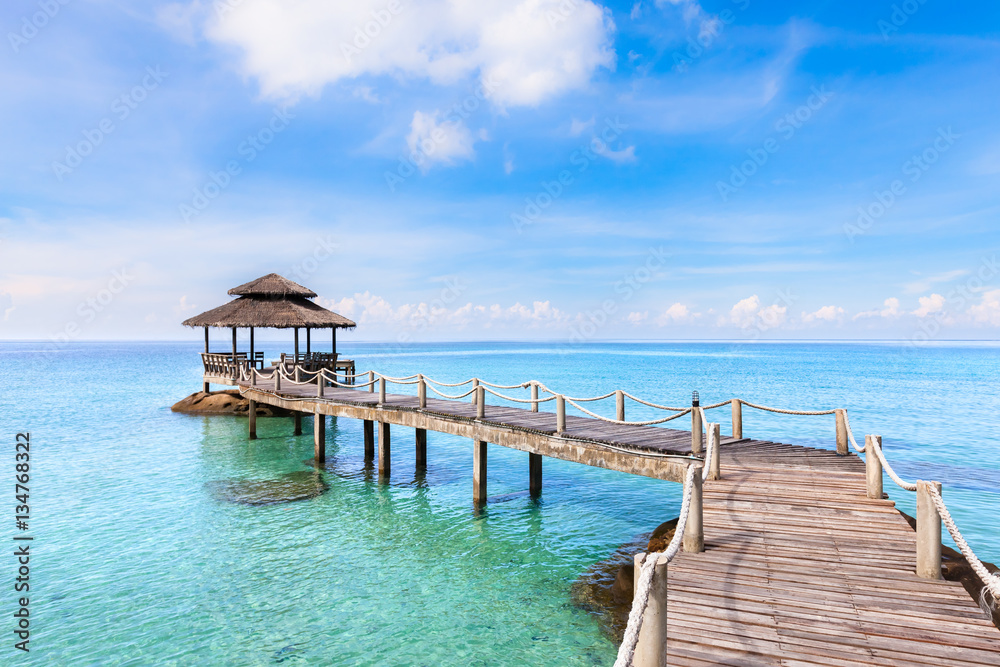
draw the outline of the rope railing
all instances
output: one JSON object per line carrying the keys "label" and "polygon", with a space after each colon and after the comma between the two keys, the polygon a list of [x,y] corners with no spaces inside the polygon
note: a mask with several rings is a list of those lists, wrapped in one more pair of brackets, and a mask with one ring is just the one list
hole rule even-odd
{"label": "rope railing", "polygon": [[[838,453],[846,454],[848,443],[859,453],[877,460],[877,496],[881,498],[881,471],[885,471],[896,485],[907,491],[920,493],[920,483],[909,482],[900,477],[886,458],[878,436],[869,436],[863,446],[858,444],[851,427],[847,410],[842,408],[823,410],[795,410],[763,405],[736,398],[705,406],[680,407],[657,404],[620,390],[593,397],[572,397],[561,394],[534,380],[519,384],[501,385],[474,378],[455,383],[446,383],[418,374],[402,377],[393,377],[372,371],[340,376],[345,380],[369,377],[367,382],[353,384],[339,381],[337,374],[326,369],[315,371],[298,370],[298,378],[283,364],[277,366],[268,374],[246,364],[232,363],[226,365],[240,381],[263,379],[275,381],[277,392],[279,379],[296,386],[328,382],[337,387],[374,390],[375,383],[380,384],[380,401],[384,396],[384,386],[389,383],[401,385],[420,385],[422,409],[427,388],[444,399],[457,400],[473,396],[473,403],[484,399],[486,394],[518,404],[530,404],[535,412],[539,404],[556,401],[557,435],[565,435],[565,407],[567,403],[589,417],[605,422],[625,426],[648,426],[666,423],[689,414],[706,442],[702,480],[712,479],[717,472],[720,443],[717,436],[717,424],[709,423],[704,411],[733,404],[734,434],[742,429],[741,405],[769,413],[799,416],[823,416],[835,414],[838,418]],[[1000,577],[990,573],[976,556],[958,529],[934,483],[927,485],[934,508],[961,552],[984,584],[984,601],[987,593],[996,601],[1000,601]],[[642,421],[624,420],[626,398],[646,407],[676,413],[662,418]],[[609,418],[579,404],[608,399],[616,396],[618,418]],[[499,389],[532,389],[532,398],[521,398],[500,393]],[[462,387],[472,383],[472,387],[466,392],[454,395],[441,392],[435,387]],[[649,558],[643,568],[643,577],[648,565],[650,573],[658,558]],[[680,522],[672,546],[682,532]],[[676,551],[669,551],[668,563]],[[636,608],[630,616],[630,629]],[[544,392],[548,396],[539,396],[537,392]]]}

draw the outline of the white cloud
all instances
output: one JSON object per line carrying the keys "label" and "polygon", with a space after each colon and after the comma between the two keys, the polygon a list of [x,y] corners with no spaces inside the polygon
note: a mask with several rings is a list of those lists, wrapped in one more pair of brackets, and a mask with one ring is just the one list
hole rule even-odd
{"label": "white cloud", "polygon": [[968,310],[968,314],[972,316],[977,323],[988,324],[994,326],[1000,326],[1000,289],[984,292],[981,296],[981,300],[979,304],[974,305]]}
{"label": "white cloud", "polygon": [[11,313],[14,309],[13,296],[5,291],[0,291],[0,312],[2,312],[3,320],[7,321]]}
{"label": "white cloud", "polygon": [[439,112],[427,113],[416,111],[411,122],[411,130],[407,138],[407,144],[411,154],[415,153],[426,158],[418,161],[422,170],[426,172],[435,161],[450,165],[458,161],[474,159],[474,137],[461,120],[438,121]]}
{"label": "white cloud", "polygon": [[594,127],[596,118],[592,117],[586,121],[581,121],[575,118],[571,119],[570,132],[570,136],[578,136]]}
{"label": "white cloud", "polygon": [[916,310],[911,312],[918,317],[923,317],[943,311],[946,300],[944,296],[934,293],[927,297],[918,298],[919,306]]}
{"label": "white cloud", "polygon": [[889,318],[894,318],[901,315],[900,302],[898,298],[893,297],[885,299],[883,306],[885,306],[882,310],[876,309],[857,313],[853,318],[855,320],[874,317]]}
{"label": "white cloud", "polygon": [[[233,9],[221,13],[204,11],[205,33],[213,41],[241,49],[245,74],[257,78],[264,96],[292,99],[302,94],[317,95],[326,84],[368,75],[403,76],[447,85],[476,74],[483,81],[500,81],[492,99],[500,106],[534,106],[567,91],[586,87],[597,68],[614,68],[615,56],[612,46],[613,23],[608,12],[591,0],[520,0],[429,0],[418,5],[400,0],[360,0],[332,3],[325,0],[243,0]],[[183,24],[183,10],[165,12],[160,24]]]}
{"label": "white cloud", "polygon": [[642,312],[631,312],[627,317],[627,321],[634,326],[640,325],[648,319],[649,315],[649,311],[644,311]]}
{"label": "white cloud", "polygon": [[634,154],[634,146],[629,146],[620,150],[613,150],[603,143],[601,149],[595,152],[619,164],[634,162],[636,158]]}
{"label": "white cloud", "polygon": [[689,322],[696,318],[698,315],[691,312],[687,306],[678,302],[673,304],[663,313],[657,318],[656,322],[661,326],[665,326],[674,323],[680,323]]}
{"label": "white cloud", "polygon": [[785,322],[787,307],[774,304],[762,308],[758,295],[753,295],[738,302],[730,309],[729,322],[741,328],[756,327],[762,331],[779,326]]}
{"label": "white cloud", "polygon": [[841,318],[845,312],[843,308],[831,305],[819,308],[816,312],[808,313],[803,312],[802,317],[802,321],[807,323],[817,321],[833,322]]}
{"label": "white cloud", "polygon": [[904,285],[904,292],[908,294],[914,294],[923,293],[929,290],[935,285],[941,283],[949,282],[968,273],[966,270],[953,270],[944,273],[928,276]]}

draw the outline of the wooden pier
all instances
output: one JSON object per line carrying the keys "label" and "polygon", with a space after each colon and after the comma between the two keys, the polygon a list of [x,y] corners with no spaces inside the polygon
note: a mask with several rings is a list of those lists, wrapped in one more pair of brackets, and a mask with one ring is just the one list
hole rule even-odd
{"label": "wooden pier", "polygon": [[[528,452],[525,471],[532,494],[542,492],[542,457],[551,457],[676,482],[691,482],[691,506],[682,538],[684,548],[668,563],[657,564],[638,646],[623,664],[641,667],[660,665],[799,665],[805,667],[879,665],[1000,665],[1000,633],[959,583],[940,580],[940,522],[937,526],[937,571],[918,577],[920,552],[934,554],[881,492],[882,470],[868,448],[868,463],[846,451],[847,415],[836,410],[836,431],[840,452],[742,438],[720,437],[718,424],[705,424],[708,440],[701,434],[704,411],[691,409],[690,431],[565,415],[565,399],[556,396],[556,412],[541,412],[529,400],[524,408],[486,404],[485,388],[477,385],[460,400],[429,399],[422,375],[416,396],[387,392],[384,378],[355,386],[333,386],[322,373],[313,382],[265,369],[234,380],[249,400],[314,415],[315,459],[325,458],[325,414],[364,420],[365,458],[377,457],[380,476],[391,475],[391,427],[416,428],[417,466],[427,465],[427,430],[467,437],[472,441],[473,502],[486,501],[487,442]],[[733,402],[733,431],[742,434],[742,403]],[[617,391],[617,421],[624,422],[624,401]],[[646,554],[637,554],[636,586]]]}

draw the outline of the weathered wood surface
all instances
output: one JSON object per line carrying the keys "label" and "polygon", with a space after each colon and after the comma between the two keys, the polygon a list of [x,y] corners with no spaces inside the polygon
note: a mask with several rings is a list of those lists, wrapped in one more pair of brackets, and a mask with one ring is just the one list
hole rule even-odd
{"label": "weathered wood surface", "polygon": [[607,423],[591,418],[567,416],[565,433],[556,435],[556,414],[549,412],[532,412],[526,408],[486,405],[483,418],[477,418],[477,407],[469,399],[462,401],[427,398],[426,408],[420,409],[418,396],[387,394],[385,403],[380,406],[378,393],[360,389],[326,387],[323,397],[318,397],[316,384],[295,385],[285,380],[276,393],[270,380],[259,380],[254,387],[242,382],[241,388],[247,396],[261,403],[286,407],[291,410],[355,418],[447,433],[564,460],[677,482],[683,481],[688,465],[702,461],[692,458],[690,449],[691,439],[689,432],[650,426],[626,426]]}
{"label": "weathered wood surface", "polygon": [[[758,440],[722,438],[721,479],[704,482],[704,553],[679,553],[669,567],[667,664],[690,666],[717,665],[746,666],[769,665],[812,667],[878,665],[1000,665],[1000,633],[985,617],[960,583],[916,577],[916,535],[889,500],[867,499],[865,465],[856,455]],[[566,416],[566,437],[585,449],[588,443],[607,443],[642,450],[690,457],[692,441],[691,432],[655,426],[622,426],[582,417]],[[315,385],[283,385],[279,396],[261,381],[257,387],[242,386],[258,401],[302,410],[372,419],[379,395],[365,390],[329,388],[317,399]],[[476,422],[476,406],[470,401],[427,399],[427,409],[419,411],[418,397],[388,394],[382,417],[393,423],[415,426],[406,415],[425,413],[445,425]],[[484,421],[529,433],[555,438],[556,414],[487,404]],[[444,430],[492,442],[483,431]],[[534,448],[513,440],[499,443],[530,451]],[[558,449],[541,453],[576,461]],[[689,429],[690,421],[684,416],[674,423]]]}
{"label": "weathered wood surface", "polygon": [[722,479],[704,483],[704,553],[679,553],[669,566],[667,665],[801,665],[805,666],[878,665],[1000,665],[1000,632],[986,619],[960,583],[922,579],[916,577],[916,535],[889,500],[867,499],[864,464],[856,455],[838,456],[835,452],[768,442],[747,440],[722,445]]}

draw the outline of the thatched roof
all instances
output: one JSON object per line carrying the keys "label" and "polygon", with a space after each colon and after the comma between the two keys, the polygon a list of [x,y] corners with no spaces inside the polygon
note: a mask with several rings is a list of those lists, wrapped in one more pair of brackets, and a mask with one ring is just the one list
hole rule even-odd
{"label": "thatched roof", "polygon": [[311,290],[275,273],[271,273],[264,276],[229,290],[228,294],[236,296],[296,296],[313,298],[318,295]]}
{"label": "thatched roof", "polygon": [[183,326],[198,327],[244,328],[248,327],[263,328],[356,328],[356,323],[345,317],[322,307],[306,298],[317,296],[314,292],[279,275],[273,273],[232,289],[228,293],[240,295],[237,299],[184,321]]}
{"label": "thatched roof", "polygon": [[321,328],[355,328],[356,323],[347,318],[326,309],[302,297],[293,297],[282,299],[251,297],[244,296],[221,306],[184,321],[182,325],[194,327],[223,327],[289,328],[298,327]]}

